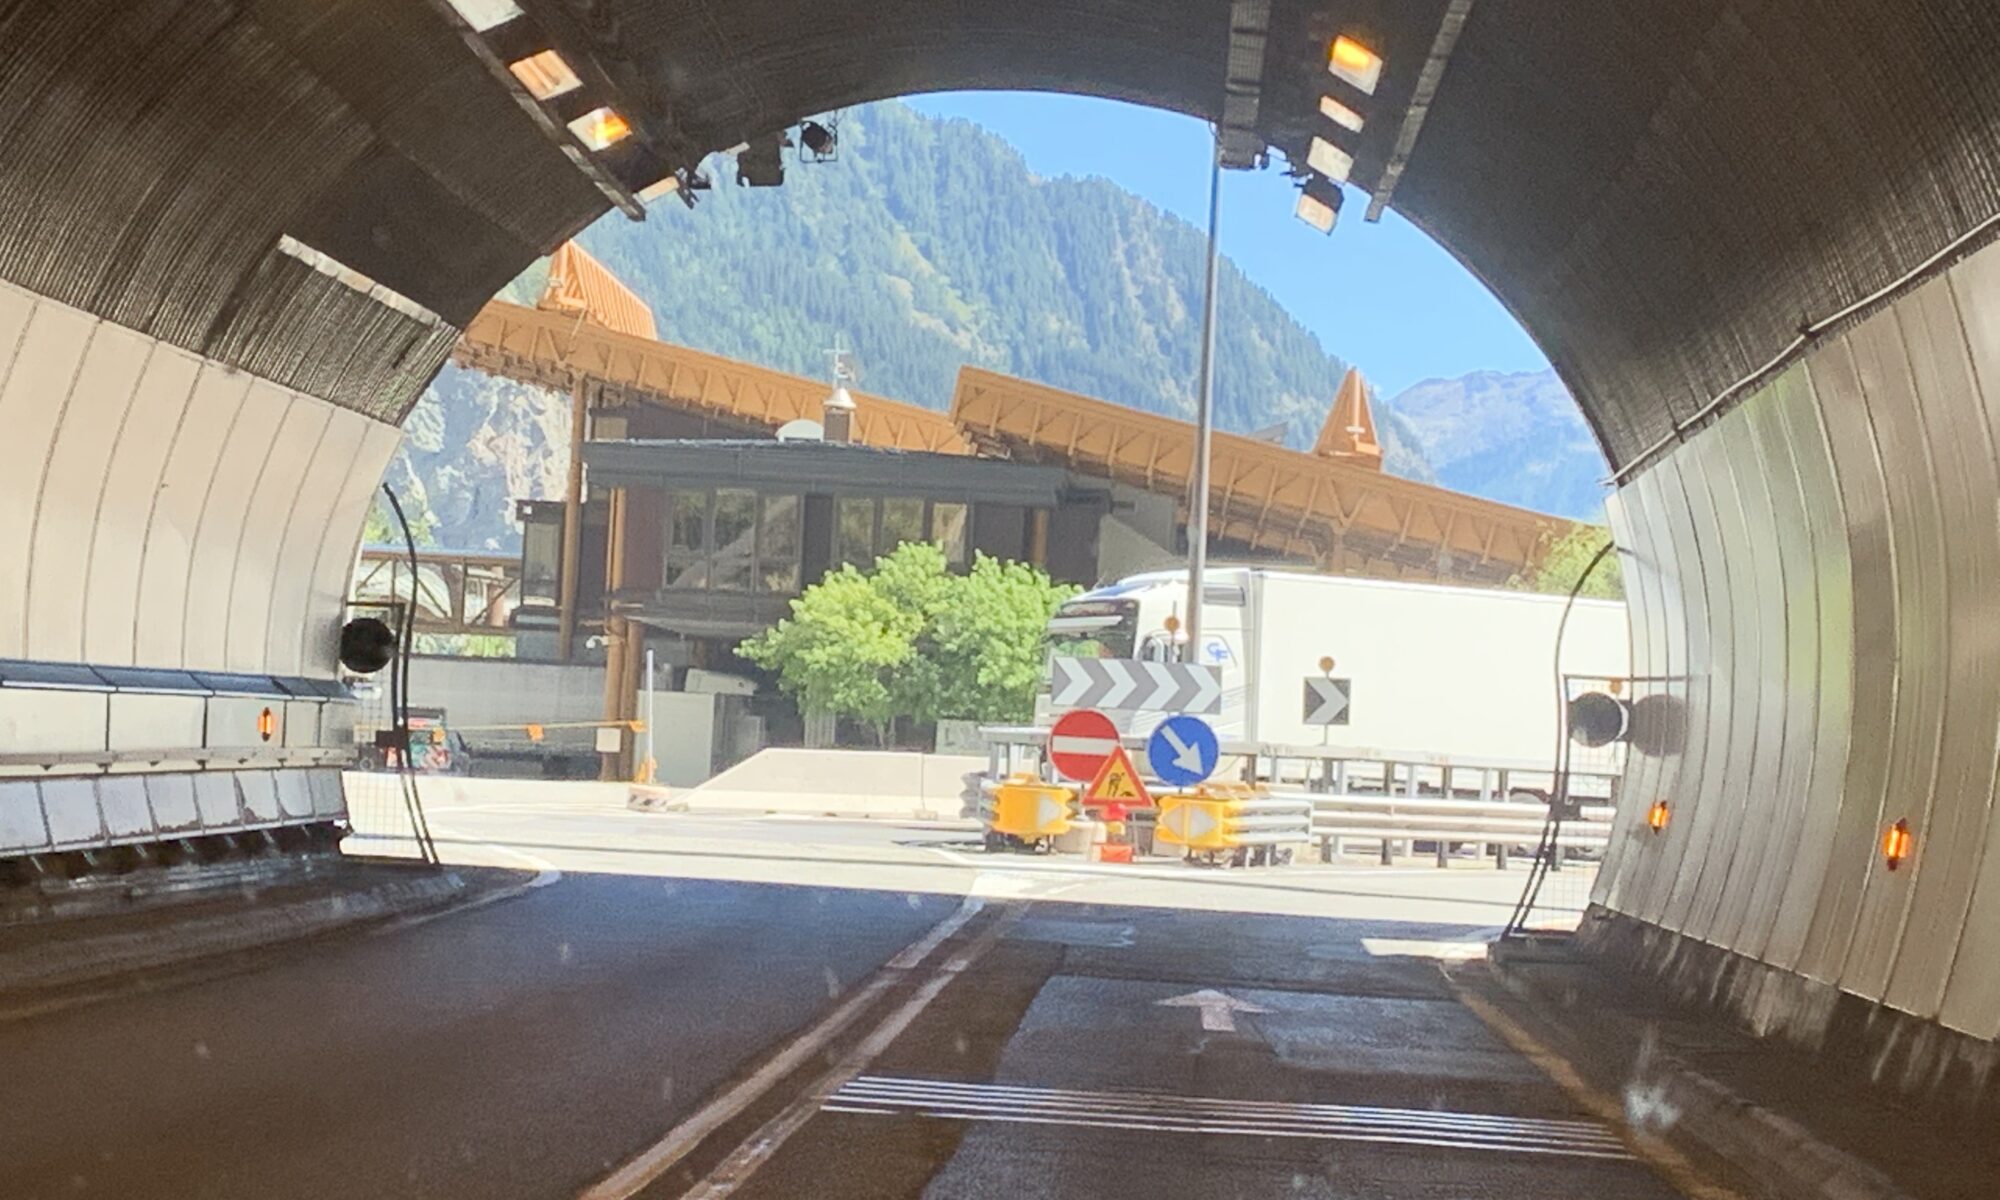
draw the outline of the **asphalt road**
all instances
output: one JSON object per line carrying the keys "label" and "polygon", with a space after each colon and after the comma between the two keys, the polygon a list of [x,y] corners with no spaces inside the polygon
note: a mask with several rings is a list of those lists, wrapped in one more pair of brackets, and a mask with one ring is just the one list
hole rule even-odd
{"label": "asphalt road", "polygon": [[0,1197],[466,1197],[559,1197],[573,1194],[680,1118],[745,1059],[807,1022],[843,990],[957,907],[951,897],[573,874],[519,899],[386,934],[293,948],[251,972],[0,1026]]}
{"label": "asphalt road", "polygon": [[[459,860],[538,868],[549,884],[523,897],[409,927],[288,948],[246,972],[0,1025],[0,1197],[575,1197],[716,1111],[715,1098],[773,1054],[800,1062],[676,1169],[617,1195],[932,1196],[1664,1197],[1677,1195],[1452,996],[1437,965],[1505,920],[1520,873],[1345,866],[1223,873],[983,855],[959,827],[627,813],[527,790],[463,795],[431,805],[439,842]],[[972,909],[983,910],[869,1008],[891,957]],[[821,1051],[810,1030],[852,1007],[855,1027]]]}

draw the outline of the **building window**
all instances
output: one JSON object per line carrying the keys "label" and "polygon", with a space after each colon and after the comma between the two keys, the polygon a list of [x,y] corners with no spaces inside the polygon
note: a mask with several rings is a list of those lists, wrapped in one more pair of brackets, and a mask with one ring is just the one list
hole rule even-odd
{"label": "building window", "polygon": [[872,566],[875,558],[875,521],[877,501],[871,498],[845,497],[838,500],[835,560],[865,570]]}
{"label": "building window", "polygon": [[882,513],[877,545],[877,554],[888,554],[904,543],[924,540],[924,500],[917,498],[887,498],[882,501]]}
{"label": "building window", "polygon": [[523,526],[523,569],[521,589],[521,603],[555,605],[559,598],[561,524],[559,519],[552,521],[527,520]]}
{"label": "building window", "polygon": [[801,516],[800,497],[793,495],[762,496],[749,489],[720,489],[713,493],[685,491],[667,493],[667,547],[664,586],[669,589],[710,589],[735,592],[766,591],[789,593],[798,591],[800,575]]}
{"label": "building window", "polygon": [[966,561],[968,506],[961,502],[932,502],[930,517],[930,540],[942,550],[948,563],[954,566],[962,566]]}
{"label": "building window", "polygon": [[705,492],[677,490],[665,492],[667,542],[665,558],[664,586],[670,589],[703,588],[707,586],[709,573],[706,558],[706,528],[710,494]]}
{"label": "building window", "polygon": [[793,495],[771,495],[762,497],[757,545],[758,570],[757,589],[768,592],[792,593],[799,591],[800,573],[800,536],[801,518],[800,497]]}

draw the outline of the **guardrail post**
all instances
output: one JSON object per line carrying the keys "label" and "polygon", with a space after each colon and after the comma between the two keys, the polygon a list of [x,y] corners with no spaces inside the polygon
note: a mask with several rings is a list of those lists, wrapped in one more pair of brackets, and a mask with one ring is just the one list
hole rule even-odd
{"label": "guardrail post", "polygon": [[1502,842],[1496,846],[1496,857],[1497,869],[1504,871],[1508,869],[1510,847],[1508,843]]}
{"label": "guardrail post", "polygon": [[1386,835],[1380,839],[1380,863],[1384,866],[1392,866],[1394,862],[1394,841]]}
{"label": "guardrail post", "polygon": [[1448,867],[1449,849],[1450,843],[1443,839],[1439,839],[1436,844],[1436,866],[1441,869]]}

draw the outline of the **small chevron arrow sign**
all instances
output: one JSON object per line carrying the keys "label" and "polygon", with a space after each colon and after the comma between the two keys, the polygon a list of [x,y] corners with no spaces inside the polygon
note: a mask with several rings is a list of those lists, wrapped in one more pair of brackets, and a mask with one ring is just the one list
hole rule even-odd
{"label": "small chevron arrow sign", "polygon": [[1129,659],[1090,659],[1057,656],[1050,659],[1051,704],[1058,709],[1086,708],[1212,714],[1220,712],[1223,688],[1220,667],[1197,664],[1147,662]]}
{"label": "small chevron arrow sign", "polygon": [[1351,679],[1309,676],[1304,681],[1303,722],[1309,725],[1344,725],[1349,723],[1349,709],[1351,693]]}

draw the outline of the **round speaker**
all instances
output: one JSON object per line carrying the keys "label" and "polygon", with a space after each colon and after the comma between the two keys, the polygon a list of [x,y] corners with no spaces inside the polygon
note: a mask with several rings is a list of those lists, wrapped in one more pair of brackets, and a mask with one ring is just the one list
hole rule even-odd
{"label": "round speaker", "polygon": [[339,660],[350,672],[363,675],[374,674],[389,664],[397,648],[397,637],[388,624],[375,616],[353,618],[343,626],[340,637]]}
{"label": "round speaker", "polygon": [[1622,700],[1603,692],[1592,691],[1580,694],[1570,701],[1568,707],[1568,724],[1570,738],[1585,747],[1594,748],[1605,746],[1626,736],[1630,714],[1627,704]]}

